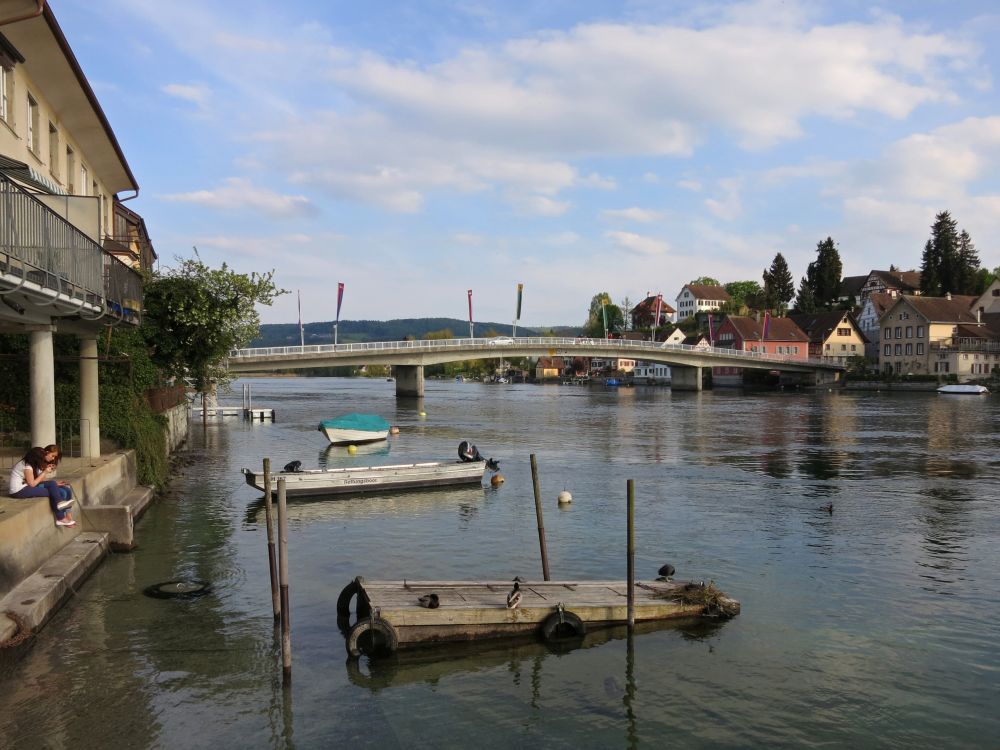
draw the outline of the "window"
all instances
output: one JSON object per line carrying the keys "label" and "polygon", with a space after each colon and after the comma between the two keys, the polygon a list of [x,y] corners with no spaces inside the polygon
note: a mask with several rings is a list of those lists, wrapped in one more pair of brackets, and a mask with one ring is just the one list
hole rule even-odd
{"label": "window", "polygon": [[850,350],[853,352],[857,351],[856,350],[856,346],[855,344],[851,344],[850,346]]}
{"label": "window", "polygon": [[896,344],[895,346],[895,350],[894,352],[896,356],[901,356],[902,354],[902,345],[900,344]]}
{"label": "window", "polygon": [[66,169],[67,189],[70,194],[74,194],[74,179],[76,174],[75,153],[73,149],[67,145],[66,150]]}
{"label": "window", "polygon": [[797,354],[799,353],[799,346],[795,346],[794,349],[794,353]]}
{"label": "window", "polygon": [[847,345],[845,344],[841,344],[841,351],[846,351],[847,349]]}
{"label": "window", "polygon": [[13,98],[14,86],[13,69],[2,67],[0,70],[0,117],[10,125],[13,125]]}
{"label": "window", "polygon": [[884,355],[887,356],[891,356],[892,350],[892,345],[890,344],[885,344],[884,347]]}
{"label": "window", "polygon": [[892,330],[889,326],[884,329],[884,338],[887,339],[891,339],[892,337]]}
{"label": "window", "polygon": [[830,343],[826,343],[825,346],[825,348],[827,351],[831,350],[832,346]]}
{"label": "window", "polygon": [[29,94],[27,96],[28,109],[27,130],[27,146],[30,151],[36,154],[38,150],[39,126],[39,106],[36,100]]}
{"label": "window", "polygon": [[905,346],[905,354],[910,357],[913,353],[913,347],[912,343],[906,343]]}
{"label": "window", "polygon": [[901,339],[902,337],[902,327],[900,326],[896,326],[895,329],[895,338],[897,339]]}
{"label": "window", "polygon": [[924,326],[920,325],[919,324],[916,328],[916,337],[919,338],[923,338],[924,336]]}
{"label": "window", "polygon": [[89,180],[87,167],[81,163],[80,168],[80,184],[79,186],[81,195],[88,195],[88,186]]}
{"label": "window", "polygon": [[911,326],[906,326],[905,333],[906,338],[912,338],[913,332],[913,327]]}
{"label": "window", "polygon": [[848,327],[837,327],[837,336],[851,336],[851,329]]}
{"label": "window", "polygon": [[48,134],[49,144],[48,152],[49,168],[50,172],[58,179],[59,167],[59,131],[52,122],[48,122]]}

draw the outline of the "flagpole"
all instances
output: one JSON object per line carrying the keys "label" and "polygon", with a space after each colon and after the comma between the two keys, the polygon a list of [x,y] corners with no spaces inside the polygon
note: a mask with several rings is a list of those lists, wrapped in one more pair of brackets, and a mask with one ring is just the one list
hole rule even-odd
{"label": "flagpole", "polygon": [[516,337],[516,332],[517,324],[519,320],[521,312],[521,308],[523,285],[524,284],[520,283],[517,286],[517,299],[515,316],[512,328],[512,337]]}
{"label": "flagpole", "polygon": [[300,290],[297,290],[298,300],[298,314],[300,334],[300,346],[304,348],[304,331],[302,322],[301,305],[301,294]]}
{"label": "flagpole", "polygon": [[469,323],[470,339],[474,338],[473,314],[472,309],[472,289],[468,289],[468,295]]}
{"label": "flagpole", "polygon": [[334,331],[334,346],[336,350],[338,343],[338,338],[339,320],[344,290],[344,282],[338,282],[338,288],[337,307]]}

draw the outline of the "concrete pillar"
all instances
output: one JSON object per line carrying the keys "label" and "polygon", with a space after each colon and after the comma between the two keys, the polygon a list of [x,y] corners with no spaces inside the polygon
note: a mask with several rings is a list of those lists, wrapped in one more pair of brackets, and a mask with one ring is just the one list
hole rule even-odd
{"label": "concrete pillar", "polygon": [[53,338],[52,326],[46,326],[42,329],[30,331],[29,368],[31,428],[31,441],[33,446],[45,446],[56,442]]}
{"label": "concrete pillar", "polygon": [[395,367],[396,389],[396,397],[424,397],[424,370],[422,365],[398,365]]}
{"label": "concrete pillar", "polygon": [[675,365],[671,365],[671,389],[679,391],[702,391],[702,368],[698,367]]}
{"label": "concrete pillar", "polygon": [[99,383],[98,366],[98,344],[96,336],[81,336],[79,340],[80,360],[80,421],[81,453],[82,457],[100,457]]}

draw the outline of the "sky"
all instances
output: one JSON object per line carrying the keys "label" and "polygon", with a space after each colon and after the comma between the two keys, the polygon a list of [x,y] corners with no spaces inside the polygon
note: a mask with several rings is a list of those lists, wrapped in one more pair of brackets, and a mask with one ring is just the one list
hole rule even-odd
{"label": "sky", "polygon": [[48,0],[107,115],[141,189],[129,207],[144,216],[163,269],[197,250],[205,262],[244,273],[270,271],[287,294],[260,312],[264,323],[296,322],[298,293],[305,323],[335,319],[337,282],[345,283],[341,320],[468,316],[468,289],[472,289],[475,321],[512,322],[518,282],[525,284],[520,326],[583,325],[594,294],[607,291],[616,303],[662,293],[669,302],[694,277],[756,281],[780,251],[798,282],[826,236],[835,239],[847,276],[895,266],[916,269],[936,213],[946,209],[973,238],[985,267],[1000,266],[1000,108],[994,82],[999,63],[1000,3],[916,0],[894,2],[762,0],[755,2],[538,0],[460,1]]}

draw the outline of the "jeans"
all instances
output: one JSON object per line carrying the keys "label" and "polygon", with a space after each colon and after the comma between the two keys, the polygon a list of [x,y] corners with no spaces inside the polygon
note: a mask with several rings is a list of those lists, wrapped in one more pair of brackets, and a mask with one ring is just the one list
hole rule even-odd
{"label": "jeans", "polygon": [[21,499],[39,497],[49,497],[50,507],[57,520],[61,520],[66,514],[66,512],[58,509],[58,503],[65,499],[69,499],[72,495],[71,491],[69,487],[60,487],[56,480],[48,480],[42,482],[34,487],[30,487],[26,486],[16,493],[11,495],[12,498]]}

